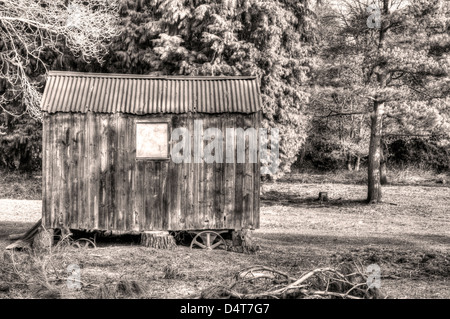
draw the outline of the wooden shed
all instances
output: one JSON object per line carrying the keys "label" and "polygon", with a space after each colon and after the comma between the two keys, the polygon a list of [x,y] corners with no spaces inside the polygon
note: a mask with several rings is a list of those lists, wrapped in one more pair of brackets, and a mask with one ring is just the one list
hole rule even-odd
{"label": "wooden shed", "polygon": [[[235,134],[219,140],[222,146],[214,151],[223,151],[223,161],[210,163],[194,160],[194,147],[204,147],[211,141],[194,132],[196,123],[202,123],[203,132],[210,128],[216,128],[225,133],[230,128],[259,129],[261,118],[261,101],[257,77],[157,77],[138,75],[81,73],[73,72],[50,72],[41,103],[43,114],[43,225],[49,229],[58,228],[144,232],[149,231],[215,231],[219,233],[235,230],[259,228],[260,208],[259,202],[260,176],[259,147],[256,162],[249,162],[249,135],[245,146],[246,160],[244,164],[236,158],[237,139]],[[171,135],[177,127],[187,130],[192,147],[190,156],[181,163],[176,163],[171,156],[175,142]]]}

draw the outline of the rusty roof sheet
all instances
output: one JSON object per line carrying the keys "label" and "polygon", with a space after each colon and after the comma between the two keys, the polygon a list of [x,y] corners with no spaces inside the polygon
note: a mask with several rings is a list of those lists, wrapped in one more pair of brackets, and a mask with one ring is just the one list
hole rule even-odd
{"label": "rusty roof sheet", "polygon": [[261,110],[261,100],[258,82],[256,77],[207,77],[175,76],[159,77],[140,75],[66,72],[50,71],[48,77],[41,103],[41,110],[49,113],[62,112],[78,112],[85,113],[89,111],[103,113],[123,113],[140,114],[163,113],[186,113],[190,112],[209,113],[253,113]]}

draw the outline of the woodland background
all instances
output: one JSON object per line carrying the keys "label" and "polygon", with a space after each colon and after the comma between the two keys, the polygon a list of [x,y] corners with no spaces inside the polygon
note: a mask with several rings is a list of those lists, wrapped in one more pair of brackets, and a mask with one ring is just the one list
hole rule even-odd
{"label": "woodland background", "polygon": [[[364,1],[230,0],[120,0],[116,8],[118,17],[117,36],[112,38],[101,61],[87,59],[68,50],[63,40],[56,41],[54,46],[48,46],[41,53],[42,65],[31,59],[24,69],[29,80],[41,94],[45,84],[46,69],[88,72],[106,72],[163,75],[254,75],[260,76],[264,110],[264,126],[280,128],[281,175],[295,170],[327,172],[341,170],[363,170],[368,164],[372,106],[368,95],[385,94],[387,109],[383,116],[383,129],[380,143],[383,155],[381,163],[387,170],[416,168],[441,173],[450,171],[448,75],[448,54],[450,50],[448,12],[436,9],[440,1],[412,1],[411,10],[385,13],[382,18],[390,24],[380,26],[394,34],[387,46],[391,51],[379,54],[371,48],[370,40],[379,36],[377,28],[371,29],[366,26],[370,14],[363,5]],[[3,171],[37,172],[41,170],[41,143],[42,127],[39,119],[19,93],[0,106],[0,166]],[[375,92],[377,84],[373,70],[383,65],[389,68],[392,84],[388,90]],[[11,91],[11,85],[0,76],[0,95],[7,98]],[[0,44],[0,52],[8,52],[7,42],[2,40]],[[347,9],[344,17],[341,6]],[[394,7],[396,0],[388,4]],[[405,91],[410,86],[414,91]]]}

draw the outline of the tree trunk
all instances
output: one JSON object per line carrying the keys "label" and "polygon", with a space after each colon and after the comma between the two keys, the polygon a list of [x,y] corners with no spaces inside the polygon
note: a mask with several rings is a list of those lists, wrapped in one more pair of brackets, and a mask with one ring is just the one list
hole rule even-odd
{"label": "tree trunk", "polygon": [[352,161],[352,157],[350,153],[348,153],[347,156],[347,167],[348,171],[353,171]]}
{"label": "tree trunk", "polygon": [[167,232],[165,231],[146,231],[141,234],[141,245],[148,247],[159,249],[172,249],[176,247],[176,243],[174,237]]}
{"label": "tree trunk", "polygon": [[383,147],[380,147],[380,181],[381,185],[386,185],[388,184],[387,175],[387,168],[386,159],[384,153]]}
{"label": "tree trunk", "polygon": [[[376,96],[374,103],[373,111],[371,114],[371,130],[369,151],[368,180],[368,190],[367,203],[377,203],[381,202],[382,194],[380,176],[381,144],[382,126],[382,122],[385,105],[384,101],[384,97]],[[376,75],[379,88],[384,89],[387,85],[387,71],[383,65],[377,65]],[[386,33],[388,23],[387,19],[382,19],[380,28],[379,29],[379,39],[378,48],[380,51],[384,49],[385,45]],[[388,15],[389,13],[390,0],[383,0],[383,14]]]}
{"label": "tree trunk", "polygon": [[380,178],[380,165],[381,147],[380,149],[381,141],[382,119],[384,108],[384,104],[377,101],[374,101],[374,109],[371,115],[371,130],[369,151],[368,176],[368,194],[367,201],[370,203],[377,203],[381,201],[382,196]]}
{"label": "tree trunk", "polygon": [[360,156],[358,156],[360,155],[356,156],[354,167],[355,172],[356,171],[359,171],[360,169]]}
{"label": "tree trunk", "polygon": [[301,148],[300,153],[298,159],[298,168],[302,169],[303,167],[305,157],[306,153],[306,142],[305,145]]}

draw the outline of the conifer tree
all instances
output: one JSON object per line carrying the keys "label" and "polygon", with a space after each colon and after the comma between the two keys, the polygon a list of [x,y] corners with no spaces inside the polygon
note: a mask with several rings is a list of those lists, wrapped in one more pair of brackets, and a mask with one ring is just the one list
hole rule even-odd
{"label": "conifer tree", "polygon": [[339,94],[350,95],[361,98],[365,101],[355,113],[365,112],[370,118],[370,136],[368,174],[368,188],[367,201],[372,204],[382,200],[381,184],[384,167],[384,157],[381,149],[383,137],[396,134],[409,134],[431,136],[436,133],[449,137],[449,104],[450,82],[449,78],[450,64],[450,35],[449,14],[450,10],[448,1],[434,0],[413,0],[409,1],[391,0],[366,1],[358,0],[350,0],[338,3],[328,2],[329,6],[322,18],[327,20],[327,24],[322,30],[324,41],[320,50],[324,61],[316,69],[324,94],[330,98]]}
{"label": "conifer tree", "polygon": [[305,89],[308,84],[310,67],[314,60],[310,51],[313,25],[306,1],[280,0],[275,1],[257,0],[146,0],[140,1],[122,0],[120,4],[121,24],[121,34],[114,43],[103,72],[138,73],[156,75],[231,75],[258,76],[261,80],[264,121],[263,125],[267,128],[276,127],[280,129],[280,174],[288,171],[305,139],[309,120],[305,113],[305,109],[308,96]]}

